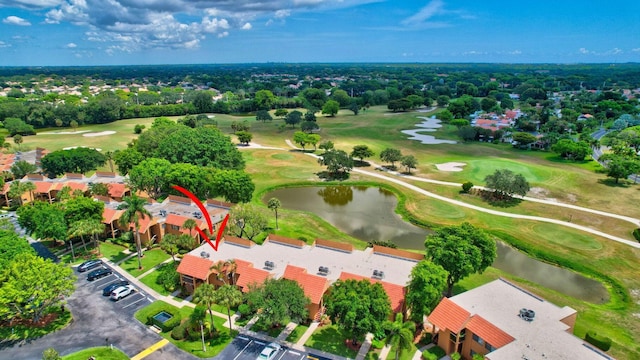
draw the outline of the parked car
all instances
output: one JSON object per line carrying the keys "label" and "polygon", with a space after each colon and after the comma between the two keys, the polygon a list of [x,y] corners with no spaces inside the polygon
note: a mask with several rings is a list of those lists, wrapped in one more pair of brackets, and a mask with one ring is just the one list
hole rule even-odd
{"label": "parked car", "polygon": [[84,272],[93,269],[102,265],[103,265],[102,261],[100,260],[90,260],[85,262],[84,262],[78,266],[77,271],[80,272]]}
{"label": "parked car", "polygon": [[103,289],[103,296],[110,296],[111,293],[116,289],[123,286],[129,285],[129,282],[125,280],[121,281],[118,281],[110,284]]}
{"label": "parked car", "polygon": [[270,360],[274,359],[277,354],[281,349],[280,345],[276,343],[270,343],[265,347],[257,358],[257,360]]}
{"label": "parked car", "polygon": [[94,270],[90,272],[87,276],[87,280],[92,281],[99,278],[112,274],[112,270],[107,268],[99,268],[101,269]]}
{"label": "parked car", "polygon": [[121,286],[112,291],[110,297],[112,300],[117,301],[129,295],[136,290],[135,289],[132,285],[124,285],[126,286]]}

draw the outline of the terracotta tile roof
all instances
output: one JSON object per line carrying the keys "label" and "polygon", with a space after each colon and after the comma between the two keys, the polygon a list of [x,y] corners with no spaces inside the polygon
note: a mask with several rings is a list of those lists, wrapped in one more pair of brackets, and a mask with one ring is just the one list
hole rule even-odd
{"label": "terracotta tile roof", "polygon": [[53,183],[41,181],[35,181],[34,184],[36,187],[35,192],[38,193],[44,194],[44,193],[48,194],[52,189]]}
{"label": "terracotta tile roof", "polygon": [[95,174],[98,177],[111,177],[115,178],[116,177],[116,173],[112,172],[108,172],[96,171]]}
{"label": "terracotta tile roof", "polygon": [[267,241],[284,245],[292,246],[296,247],[301,248],[307,244],[303,241],[289,238],[273,234],[269,234],[266,239],[265,241]]}
{"label": "terracotta tile roof", "polygon": [[185,254],[182,259],[177,269],[178,273],[202,280],[206,280],[210,272],[210,268],[213,264],[213,262],[207,259],[195,256],[189,254]]}
{"label": "terracotta tile roof", "polygon": [[485,319],[478,315],[474,315],[466,325],[466,328],[483,339],[495,348],[499,348],[511,342],[516,339],[506,333]]}
{"label": "terracotta tile roof", "polygon": [[252,263],[238,259],[235,259],[236,265],[237,265],[236,272],[239,276],[236,282],[236,285],[241,288],[244,293],[249,292],[249,284],[261,284],[265,282],[271,275],[268,271],[254,268]]}
{"label": "terracotta tile roof", "polygon": [[223,237],[222,241],[233,244],[241,246],[248,248],[252,247],[257,244],[250,240],[236,237],[235,236],[227,235],[223,235]]}
{"label": "terracotta tile roof", "polygon": [[182,204],[191,205],[191,199],[190,199],[186,197],[182,197],[174,195],[169,195],[167,199],[171,202],[181,203]]}
{"label": "terracotta tile roof", "polygon": [[332,249],[351,253],[354,249],[353,245],[346,243],[321,239],[316,239],[315,242],[315,246]]}
{"label": "terracotta tile roof", "polygon": [[83,174],[75,173],[66,173],[65,175],[66,179],[83,179],[84,177],[84,175]]}
{"label": "terracotta tile roof", "polygon": [[456,304],[448,298],[444,297],[428,317],[428,321],[442,330],[447,329],[453,332],[458,333],[464,326],[470,316],[470,313]]}
{"label": "terracotta tile roof", "polygon": [[122,210],[117,210],[105,207],[103,211],[103,223],[111,224],[114,221],[118,220],[123,212]]}
{"label": "terracotta tile roof", "polygon": [[128,190],[128,187],[124,184],[114,183],[110,183],[106,186],[108,186],[108,190],[109,194],[112,198],[122,198],[127,190]]}
{"label": "terracotta tile roof", "polygon": [[422,254],[396,249],[391,248],[377,245],[373,245],[373,253],[376,254],[384,255],[399,258],[411,260],[416,261],[420,261],[424,259],[424,255]]}
{"label": "terracotta tile roof", "polygon": [[403,286],[365,277],[360,275],[345,272],[341,272],[339,279],[342,280],[354,280],[358,281],[363,280],[367,280],[372,283],[380,283],[387,294],[389,298],[391,304],[391,308],[394,313],[402,312],[405,295],[405,290]]}
{"label": "terracotta tile roof", "polygon": [[312,304],[320,304],[322,297],[329,286],[329,283],[327,279],[323,277],[307,273],[306,269],[290,265],[286,266],[283,276],[283,278],[295,281],[301,286],[305,294],[310,300]]}
{"label": "terracotta tile roof", "polygon": [[221,207],[227,209],[229,209],[235,205],[234,203],[225,202],[211,199],[207,199],[206,202],[206,206]]}
{"label": "terracotta tile roof", "polygon": [[[184,234],[190,234],[190,232],[195,236],[197,233],[195,229],[190,231],[190,230],[182,227],[185,221],[192,218],[190,218],[174,214],[168,214],[165,220],[165,223],[170,225],[179,226],[180,228],[180,232]],[[193,219],[196,223],[196,227],[203,229],[205,228],[205,224],[202,220]]]}
{"label": "terracotta tile roof", "polygon": [[[141,234],[147,232],[149,228],[155,221],[151,218],[149,216],[145,216],[145,218],[140,218],[140,216],[138,221],[139,225],[138,230]],[[128,226],[133,227],[134,227],[134,223],[133,222]]]}
{"label": "terracotta tile roof", "polygon": [[71,181],[67,181],[64,185],[70,187],[72,192],[76,190],[80,190],[84,192],[88,191],[88,184]]}

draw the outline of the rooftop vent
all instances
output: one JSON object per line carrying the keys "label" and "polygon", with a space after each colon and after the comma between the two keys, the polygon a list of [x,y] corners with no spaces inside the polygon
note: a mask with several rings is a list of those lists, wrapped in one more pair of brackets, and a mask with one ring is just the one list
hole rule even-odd
{"label": "rooftop vent", "polygon": [[375,270],[374,269],[372,277],[375,278],[383,279],[382,278],[384,277],[384,273],[383,271]]}
{"label": "rooftop vent", "polygon": [[200,254],[201,257],[204,258],[209,258],[210,254],[208,252],[204,251],[203,250]]}
{"label": "rooftop vent", "polygon": [[264,266],[266,269],[271,270],[274,268],[275,268],[275,266],[274,262],[270,261],[265,261]]}
{"label": "rooftop vent", "polygon": [[327,275],[329,272],[329,268],[324,266],[320,266],[318,270],[318,273],[322,275]]}
{"label": "rooftop vent", "polygon": [[193,216],[197,219],[201,219],[202,217],[202,213],[198,211],[197,212],[193,212]]}
{"label": "rooftop vent", "polygon": [[534,320],[535,316],[535,311],[530,309],[522,308],[520,311],[518,316],[522,319],[528,322],[530,322]]}
{"label": "rooftop vent", "polygon": [[166,217],[167,213],[166,210],[160,210],[160,212],[159,212],[162,217]]}

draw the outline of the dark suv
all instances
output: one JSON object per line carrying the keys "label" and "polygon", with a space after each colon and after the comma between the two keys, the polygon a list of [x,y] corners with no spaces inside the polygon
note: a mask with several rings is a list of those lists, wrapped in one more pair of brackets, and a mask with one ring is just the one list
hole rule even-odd
{"label": "dark suv", "polygon": [[119,287],[129,285],[129,282],[125,280],[123,281],[119,281],[112,283],[104,288],[103,291],[103,296],[110,296],[111,292]]}
{"label": "dark suv", "polygon": [[94,270],[90,272],[87,276],[87,280],[92,281],[99,278],[112,274],[112,270],[108,268],[99,268],[101,269]]}
{"label": "dark suv", "polygon": [[77,271],[80,272],[85,272],[87,271],[103,265],[102,261],[100,260],[91,260],[84,262],[78,266]]}

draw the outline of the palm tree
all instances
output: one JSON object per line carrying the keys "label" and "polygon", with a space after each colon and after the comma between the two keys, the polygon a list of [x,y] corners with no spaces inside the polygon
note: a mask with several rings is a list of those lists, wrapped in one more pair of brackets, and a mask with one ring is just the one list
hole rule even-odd
{"label": "palm tree", "polygon": [[114,153],[113,151],[106,151],[105,154],[104,154],[109,164],[111,172],[113,173],[115,172],[114,169],[113,161]]}
{"label": "palm tree", "polygon": [[231,285],[234,285],[235,281],[235,272],[237,269],[237,264],[234,259],[230,259],[226,261],[225,260],[226,272],[229,276]]}
{"label": "palm tree", "polygon": [[177,235],[173,234],[168,234],[163,237],[163,238],[160,245],[161,249],[166,252],[170,253],[174,262],[175,262],[175,254],[178,250],[178,246],[180,239]]}
{"label": "palm tree", "polygon": [[136,243],[139,269],[142,269],[141,259],[142,253],[139,229],[139,219],[145,219],[147,215],[151,220],[152,216],[150,213],[144,206],[146,204],[146,200],[134,194],[133,195],[124,197],[123,199],[123,203],[118,206],[118,210],[125,210],[119,220],[120,224],[124,226],[129,226],[129,224],[133,223],[136,236]]}
{"label": "palm tree", "polygon": [[100,248],[97,235],[104,234],[106,225],[99,220],[95,219],[88,219],[86,220],[82,220],[86,222],[85,226],[87,233],[91,235],[93,239],[95,248],[98,250],[98,255],[101,255]]}
{"label": "palm tree", "polygon": [[227,284],[226,280],[226,276],[224,275],[226,268],[226,263],[222,261],[219,261],[215,263],[210,267],[210,270],[214,270],[216,273],[217,279],[223,282],[223,284]]}
{"label": "palm tree", "polygon": [[189,230],[189,234],[193,240],[193,229],[196,228],[197,224],[197,222],[193,219],[188,219],[186,220],[185,220],[182,226],[183,229],[187,229]]}
{"label": "palm tree", "polygon": [[410,349],[413,342],[415,330],[415,324],[410,321],[404,323],[402,313],[397,313],[395,322],[388,322],[388,333],[385,339],[385,344],[395,346],[395,359],[398,360],[401,353],[406,349]]}
{"label": "palm tree", "polygon": [[193,300],[195,304],[206,306],[209,312],[211,322],[210,324],[211,332],[214,333],[215,329],[212,310],[212,305],[215,304],[216,297],[215,293],[216,293],[215,289],[213,285],[206,283],[204,283],[197,287],[193,295]]}
{"label": "palm tree", "polygon": [[87,254],[87,249],[86,244],[84,240],[84,235],[89,234],[86,224],[86,220],[80,220],[70,224],[68,231],[68,237],[70,241],[74,238],[80,237],[82,242],[83,248]]}
{"label": "palm tree", "polygon": [[8,194],[10,198],[19,200],[20,205],[23,205],[23,201],[22,196],[26,191],[23,185],[20,181],[16,180],[11,183],[11,184],[9,188]]}
{"label": "palm tree", "polygon": [[281,204],[280,200],[274,197],[268,200],[268,208],[273,210],[275,212],[276,222],[276,229],[278,229],[278,208],[282,207],[281,206]]}
{"label": "palm tree", "polygon": [[225,284],[217,290],[214,295],[215,301],[218,305],[224,306],[227,308],[227,312],[229,324],[229,329],[231,334],[232,328],[231,317],[230,312],[230,308],[241,304],[243,299],[242,292],[232,285]]}

